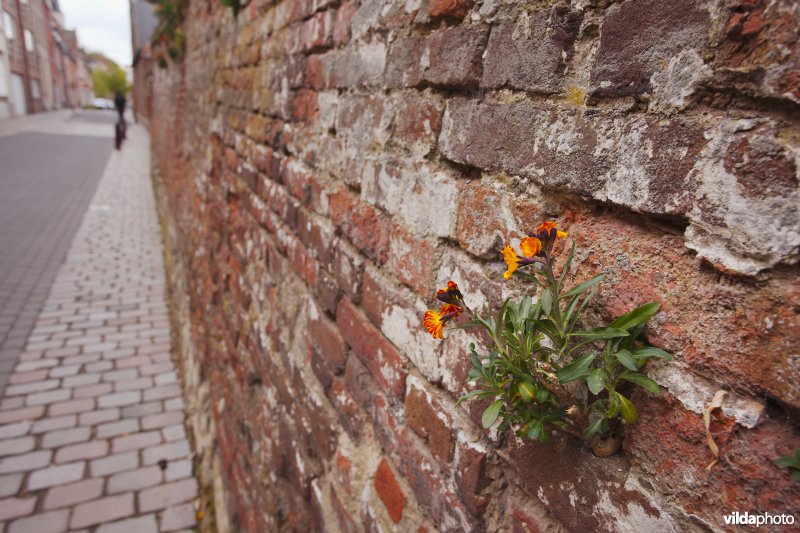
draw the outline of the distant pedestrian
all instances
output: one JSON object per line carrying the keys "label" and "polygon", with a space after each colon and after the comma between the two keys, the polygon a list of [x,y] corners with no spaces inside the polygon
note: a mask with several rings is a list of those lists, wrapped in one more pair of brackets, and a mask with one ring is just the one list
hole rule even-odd
{"label": "distant pedestrian", "polygon": [[114,102],[116,108],[119,115],[120,122],[122,121],[126,106],[126,99],[124,95],[120,92],[116,92]]}

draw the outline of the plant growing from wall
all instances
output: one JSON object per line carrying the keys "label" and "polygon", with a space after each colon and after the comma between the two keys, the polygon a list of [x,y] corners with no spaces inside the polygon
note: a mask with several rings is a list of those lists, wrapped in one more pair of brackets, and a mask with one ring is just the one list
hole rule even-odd
{"label": "plant growing from wall", "polygon": [[231,8],[235,18],[238,14],[238,13],[242,6],[241,4],[241,0],[219,0],[223,5]]}
{"label": "plant growing from wall", "polygon": [[795,450],[794,455],[783,456],[775,460],[775,464],[779,467],[788,469],[790,473],[790,476],[793,481],[800,481],[800,448]]}
{"label": "plant growing from wall", "polygon": [[[183,55],[185,48],[185,35],[181,27],[189,0],[157,0],[156,13],[159,21],[153,36],[154,48],[163,50],[170,59],[175,60]],[[164,53],[157,53],[159,67],[166,68],[168,64]]]}
{"label": "plant growing from wall", "polygon": [[535,302],[529,294],[518,300],[506,299],[495,316],[484,316],[469,309],[455,281],[437,292],[436,299],[443,303],[442,309],[426,311],[422,322],[434,338],[442,338],[444,327],[466,312],[470,319],[454,328],[481,328],[490,340],[489,346],[479,351],[474,344],[470,345],[472,367],[468,378],[477,384],[477,389],[460,398],[459,403],[471,398],[489,398],[493,400],[482,414],[482,425],[487,429],[499,419],[498,432],[512,430],[519,436],[548,443],[552,429],[580,434],[584,439],[595,439],[593,448],[598,455],[611,455],[619,445],[618,437],[624,425],[636,422],[638,414],[629,394],[633,387],[640,387],[653,394],[659,393],[659,386],[641,371],[650,358],[672,360],[671,356],[662,350],[645,344],[638,339],[647,321],[659,311],[659,304],[654,302],[644,304],[602,327],[587,329],[581,327],[581,315],[595,296],[604,274],[568,288],[566,282],[576,248],[574,240],[560,273],[555,271],[554,259],[557,242],[568,235],[557,229],[555,222],[545,222],[531,235],[521,240],[519,253],[509,245],[501,251],[508,268],[504,275],[505,279],[516,276],[524,279],[540,291]]}

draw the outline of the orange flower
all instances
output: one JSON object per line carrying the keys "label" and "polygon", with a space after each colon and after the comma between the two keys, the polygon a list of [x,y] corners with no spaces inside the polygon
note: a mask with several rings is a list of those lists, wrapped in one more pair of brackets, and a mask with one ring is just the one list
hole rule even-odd
{"label": "orange flower", "polygon": [[444,304],[439,312],[442,316],[453,313],[455,318],[459,316],[463,313],[463,308],[452,304]]}
{"label": "orange flower", "polygon": [[564,238],[569,235],[565,232],[557,230],[557,223],[554,221],[546,221],[536,228],[536,235],[540,240],[545,241],[551,239],[555,240],[557,238]]}
{"label": "orange flower", "polygon": [[540,252],[542,248],[542,243],[537,237],[526,237],[520,243],[520,249],[523,255],[521,256],[510,246],[506,246],[501,252],[504,260],[508,267],[507,271],[503,274],[505,279],[509,279],[514,272],[521,266],[531,264],[537,261],[535,258]]}
{"label": "orange flower", "polygon": [[455,282],[451,280],[447,284],[447,288],[438,290],[435,297],[438,300],[448,304],[451,304],[460,308],[465,308],[466,306],[463,301],[463,296]]}
{"label": "orange flower", "polygon": [[424,315],[423,324],[427,331],[436,339],[443,339],[443,329],[444,323],[440,314],[434,310],[427,310]]}

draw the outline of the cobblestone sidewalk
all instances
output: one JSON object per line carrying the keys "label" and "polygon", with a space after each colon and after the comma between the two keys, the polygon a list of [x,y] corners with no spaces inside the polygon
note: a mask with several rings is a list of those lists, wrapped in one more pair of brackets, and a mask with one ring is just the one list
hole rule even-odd
{"label": "cobblestone sidewalk", "polygon": [[52,533],[70,531],[124,532],[139,533],[191,529],[195,522],[194,500],[198,484],[192,476],[191,451],[184,429],[183,403],[175,369],[170,359],[170,339],[161,238],[149,176],[148,134],[139,126],[131,126],[123,150],[113,153],[97,190],[9,382],[0,407],[0,533]]}

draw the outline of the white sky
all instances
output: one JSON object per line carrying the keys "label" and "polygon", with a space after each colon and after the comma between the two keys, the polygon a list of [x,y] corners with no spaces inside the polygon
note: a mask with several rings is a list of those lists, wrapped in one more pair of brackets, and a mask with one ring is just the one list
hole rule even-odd
{"label": "white sky", "polygon": [[128,0],[59,0],[59,4],[64,17],[64,24],[67,29],[77,29],[79,45],[87,51],[98,51],[112,59],[121,66],[125,67],[130,65],[132,61],[130,26],[130,9]]}

